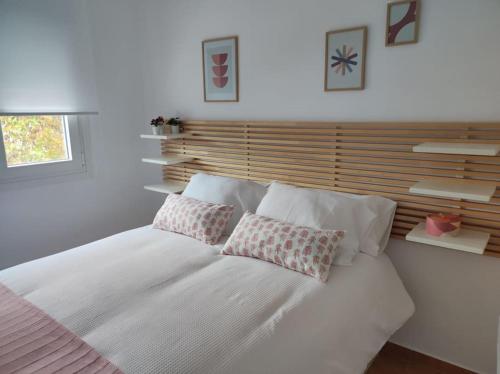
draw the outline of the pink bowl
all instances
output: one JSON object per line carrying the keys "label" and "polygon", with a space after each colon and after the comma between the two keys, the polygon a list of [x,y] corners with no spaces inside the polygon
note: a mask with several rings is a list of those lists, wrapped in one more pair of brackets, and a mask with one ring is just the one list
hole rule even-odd
{"label": "pink bowl", "polygon": [[455,236],[459,233],[461,224],[461,219],[459,216],[451,214],[444,214],[440,213],[438,214],[429,214],[426,219],[426,234],[433,236],[440,236],[444,235],[451,236]]}

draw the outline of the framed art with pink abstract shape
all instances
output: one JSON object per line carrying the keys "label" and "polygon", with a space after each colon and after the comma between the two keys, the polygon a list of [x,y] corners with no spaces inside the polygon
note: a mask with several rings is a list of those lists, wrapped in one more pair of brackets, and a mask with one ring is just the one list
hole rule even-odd
{"label": "framed art with pink abstract shape", "polygon": [[394,46],[408,44],[417,43],[419,30],[420,6],[420,0],[404,0],[400,1],[391,2],[387,4],[387,11],[386,34],[385,40],[386,46]]}
{"label": "framed art with pink abstract shape", "polygon": [[205,40],[202,43],[203,71],[204,97],[204,102],[239,102],[239,96],[238,56],[238,36],[227,37]]}

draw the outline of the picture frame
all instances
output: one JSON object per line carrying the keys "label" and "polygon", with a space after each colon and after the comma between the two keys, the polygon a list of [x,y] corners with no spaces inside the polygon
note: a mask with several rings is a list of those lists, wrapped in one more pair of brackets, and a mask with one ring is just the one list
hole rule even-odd
{"label": "picture frame", "polygon": [[204,102],[239,102],[239,69],[238,36],[228,36],[219,38],[209,39],[202,41],[203,84]]}
{"label": "picture frame", "polygon": [[356,27],[330,31],[326,33],[325,51],[325,68],[324,91],[336,91],[363,90],[365,87],[365,72],[367,41],[367,36],[368,30],[367,26]]}
{"label": "picture frame", "polygon": [[414,44],[418,42],[420,19],[420,0],[400,0],[396,1],[390,2],[387,5],[385,44],[388,47],[410,44]]}

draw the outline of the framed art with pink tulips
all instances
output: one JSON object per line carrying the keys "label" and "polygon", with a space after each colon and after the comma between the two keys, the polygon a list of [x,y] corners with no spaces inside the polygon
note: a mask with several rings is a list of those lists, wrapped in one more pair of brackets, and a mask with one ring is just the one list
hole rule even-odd
{"label": "framed art with pink tulips", "polygon": [[238,37],[234,36],[221,38],[211,39],[202,42],[203,70],[204,96],[205,102],[239,102],[238,52]]}

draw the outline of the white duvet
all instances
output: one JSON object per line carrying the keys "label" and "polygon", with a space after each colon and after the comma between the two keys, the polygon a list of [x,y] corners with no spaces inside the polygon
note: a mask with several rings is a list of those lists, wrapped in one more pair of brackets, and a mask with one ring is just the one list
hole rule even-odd
{"label": "white duvet", "polygon": [[77,334],[126,373],[260,373],[362,373],[384,343],[413,314],[414,306],[389,259],[384,255],[374,258],[361,253],[351,267],[334,267],[326,284],[296,272],[256,259],[218,255],[220,247],[207,245],[188,237],[144,227],[126,232],[77,248],[1,271],[0,282],[45,311],[62,324]]}

